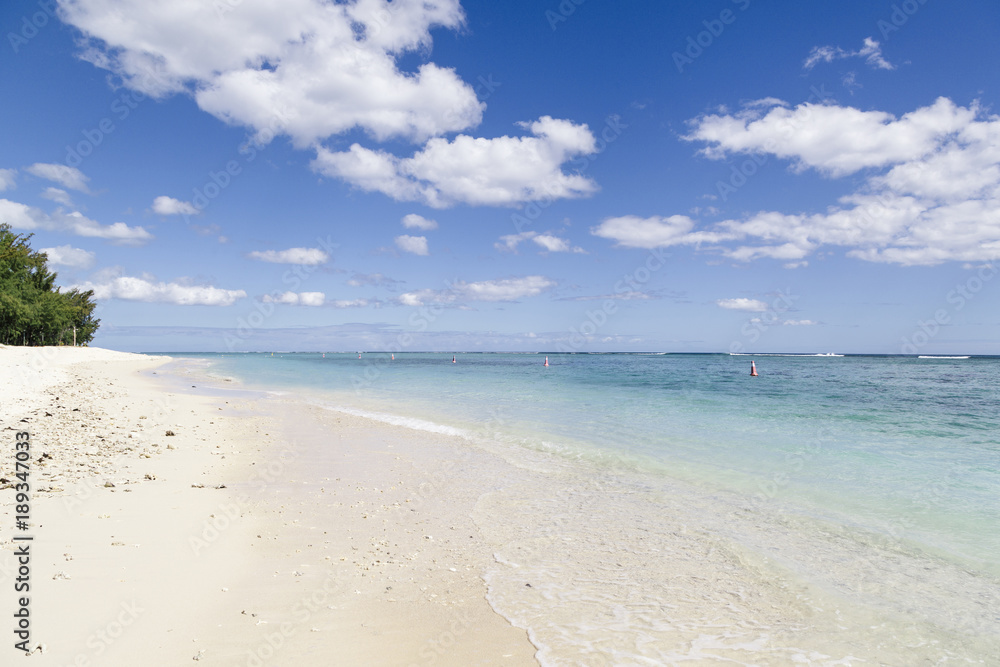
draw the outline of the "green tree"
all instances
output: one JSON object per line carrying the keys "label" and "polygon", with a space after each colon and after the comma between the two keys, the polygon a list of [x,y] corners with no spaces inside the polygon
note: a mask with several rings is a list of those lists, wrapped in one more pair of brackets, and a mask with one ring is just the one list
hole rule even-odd
{"label": "green tree", "polygon": [[7,224],[0,224],[0,343],[14,345],[53,345],[72,344],[75,336],[76,344],[85,345],[91,341],[101,322],[92,315],[95,307],[92,290],[81,292],[75,288],[63,293],[55,284],[57,274],[47,267],[47,254],[31,250],[29,243],[32,235],[15,234]]}

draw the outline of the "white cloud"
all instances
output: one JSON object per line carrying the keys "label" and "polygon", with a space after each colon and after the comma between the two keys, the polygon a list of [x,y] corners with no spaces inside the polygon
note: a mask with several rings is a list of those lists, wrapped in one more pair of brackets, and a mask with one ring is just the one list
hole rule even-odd
{"label": "white cloud", "polygon": [[422,150],[405,159],[382,151],[373,151],[354,143],[347,152],[333,152],[320,145],[311,167],[326,176],[342,179],[365,191],[378,191],[398,201],[418,201],[432,207],[443,208],[459,203],[474,205],[511,206],[535,200],[583,197],[597,191],[596,183],[579,174],[566,174],[561,166],[570,159],[595,152],[595,139],[587,126],[545,116],[536,122],[519,124],[535,136],[523,137],[505,136],[489,139],[460,135],[450,141],[440,138],[430,139]]}
{"label": "white cloud", "polygon": [[522,298],[537,295],[556,284],[544,276],[528,276],[523,278],[509,279],[469,283],[459,282],[452,286],[453,290],[473,301],[512,301]]}
{"label": "white cloud", "polygon": [[0,192],[12,189],[16,186],[16,177],[17,171],[14,169],[0,169]]}
{"label": "white cloud", "polygon": [[131,227],[119,221],[110,225],[102,225],[84,216],[79,212],[63,213],[60,209],[49,215],[39,209],[5,199],[0,199],[0,219],[10,224],[13,228],[29,230],[39,229],[68,232],[81,236],[105,239],[119,245],[141,245],[154,237],[142,227]]}
{"label": "white cloud", "polygon": [[88,282],[72,286],[81,290],[93,290],[96,300],[115,299],[155,303],[166,303],[178,305],[195,305],[226,306],[231,305],[238,299],[246,297],[246,292],[242,290],[229,290],[213,287],[176,283],[155,282],[152,277],[117,276],[100,283]]}
{"label": "white cloud", "polygon": [[189,202],[179,200],[168,196],[159,196],[154,199],[152,207],[153,212],[160,215],[195,215],[200,211]]}
{"label": "white cloud", "polygon": [[55,247],[43,248],[40,251],[46,253],[49,263],[58,266],[64,266],[87,269],[94,265],[95,259],[95,253],[67,245],[65,245]]}
{"label": "white cloud", "polygon": [[75,168],[59,164],[37,163],[26,168],[26,171],[38,177],[59,183],[65,187],[85,193],[89,191],[86,184],[89,179],[79,170]]}
{"label": "white cloud", "polygon": [[736,237],[732,234],[703,231],[694,231],[694,221],[686,215],[674,215],[669,217],[654,216],[647,218],[641,218],[637,216],[623,216],[605,219],[601,224],[591,229],[591,233],[597,236],[615,240],[619,246],[634,248],[646,248],[667,247],[675,245],[690,245],[713,244]]}
{"label": "white cloud", "polygon": [[449,290],[436,290],[426,289],[402,294],[399,298],[400,304],[408,306],[418,306],[430,303],[445,304],[457,304],[471,301],[494,302],[508,302],[537,295],[555,285],[553,281],[543,276],[536,275],[518,278],[484,281],[470,283],[459,281],[450,285]]}
{"label": "white cloud", "polygon": [[870,37],[866,37],[861,49],[853,52],[845,50],[839,47],[825,46],[813,48],[804,63],[804,69],[811,69],[820,62],[830,63],[835,60],[857,57],[864,58],[867,64],[873,68],[889,70],[894,70],[895,66],[885,60],[882,54],[880,43]]}
{"label": "white cloud", "polygon": [[438,293],[433,290],[426,289],[415,292],[410,292],[402,294],[398,299],[400,304],[406,306],[420,306],[429,301],[431,302],[438,301],[437,297]]}
{"label": "white cloud", "polygon": [[786,320],[782,323],[783,325],[800,326],[812,326],[817,324],[817,322],[811,320],[805,319],[800,320]]}
{"label": "white cloud", "polygon": [[503,235],[498,242],[493,245],[497,250],[504,251],[515,252],[519,244],[523,241],[537,236],[537,232],[530,231],[517,234],[509,235]]}
{"label": "white cloud", "polygon": [[974,122],[978,112],[978,107],[960,108],[946,98],[940,98],[932,104],[896,118],[891,114],[879,111],[862,111],[851,107],[806,103],[792,109],[782,106],[748,109],[733,115],[709,115],[694,119],[692,132],[684,139],[709,143],[701,153],[710,158],[721,159],[731,154],[763,152],[791,160],[797,169],[814,168],[830,176],[843,176],[865,168],[882,167],[921,159],[939,149],[953,135]]}
{"label": "white cloud", "polygon": [[438,223],[434,220],[429,220],[417,214],[408,214],[402,218],[402,224],[409,229],[416,229],[426,231],[433,230],[438,228]]}
{"label": "white cloud", "polygon": [[547,252],[568,252],[582,254],[586,254],[586,251],[582,248],[570,245],[568,241],[548,233],[535,236],[532,241],[540,246]]}
{"label": "white cloud", "polygon": [[729,299],[721,299],[716,301],[717,305],[725,309],[746,311],[751,312],[766,312],[768,309],[768,305],[760,300],[745,298],[733,298]]}
{"label": "white cloud", "polygon": [[400,235],[395,238],[395,244],[400,250],[418,255],[425,256],[429,255],[428,243],[426,237],[420,236]]}
{"label": "white cloud", "polygon": [[789,159],[798,170],[814,169],[830,177],[841,177],[867,169],[856,190],[825,206],[819,213],[762,211],[740,218],[722,221],[702,231],[694,231],[694,222],[685,216],[642,218],[627,216],[605,220],[591,233],[613,239],[625,247],[652,247],[703,242],[736,261],[770,258],[784,261],[786,267],[802,266],[806,257],[825,245],[846,247],[848,255],[862,260],[910,265],[931,265],[949,261],[980,262],[1000,259],[1000,117],[983,113],[976,103],[965,109],[944,98],[902,116],[837,106],[803,104],[793,109],[777,106],[695,119],[690,139],[710,143],[703,153],[715,159],[736,153],[763,152]]}
{"label": "white cloud", "polygon": [[366,307],[370,302],[366,299],[357,299],[353,300],[336,300],[331,303],[336,308],[343,308]]}
{"label": "white cloud", "polygon": [[49,187],[42,192],[42,197],[71,208],[75,205],[74,204],[70,196],[66,191],[59,188]]}
{"label": "white cloud", "polygon": [[318,307],[324,304],[326,298],[324,292],[304,292],[298,293],[289,291],[281,294],[269,295],[264,295],[261,300],[265,303],[272,303]]}
{"label": "white cloud", "polygon": [[325,263],[329,259],[329,255],[322,250],[314,248],[290,248],[290,249],[279,251],[272,250],[262,251],[252,251],[247,255],[252,259],[273,263],[297,264],[302,265],[317,265]]}
{"label": "white cloud", "polygon": [[567,252],[587,254],[583,248],[570,245],[568,241],[548,232],[541,234],[531,231],[502,236],[494,246],[497,250],[515,252],[521,241],[530,240],[542,248],[544,252]]}
{"label": "white cloud", "polygon": [[140,245],[154,238],[143,227],[131,227],[122,222],[117,222],[110,225],[102,225],[85,217],[77,211],[66,215],[69,231],[81,236],[105,239],[119,245]]}
{"label": "white cloud", "polygon": [[299,148],[354,128],[363,129],[380,141],[397,136],[420,142],[429,137],[473,127],[480,122],[484,105],[477,100],[474,90],[452,70],[427,61],[411,72],[400,71],[396,62],[407,53],[430,53],[432,27],[461,29],[465,18],[458,0],[428,0],[420,2],[373,0],[339,3],[311,0],[216,2],[181,0],[166,3],[141,0],[78,0],[60,5],[60,18],[82,31],[86,40],[83,58],[122,77],[126,86],[155,97],[178,93],[191,94],[200,108],[231,124],[251,127],[265,144],[276,134],[287,134]]}

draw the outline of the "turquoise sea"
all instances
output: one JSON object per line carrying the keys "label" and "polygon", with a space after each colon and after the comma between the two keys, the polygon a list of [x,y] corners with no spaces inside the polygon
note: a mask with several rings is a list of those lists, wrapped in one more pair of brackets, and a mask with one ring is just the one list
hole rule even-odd
{"label": "turquoise sea", "polygon": [[[293,393],[314,403],[420,429],[460,435],[549,482],[485,490],[478,518],[483,534],[497,545],[497,569],[484,573],[493,607],[533,635],[542,660],[551,664],[660,664],[687,660],[732,661],[741,664],[916,664],[956,661],[988,665],[1000,634],[1000,357],[934,358],[887,356],[676,354],[462,354],[409,353],[275,353],[181,355],[207,360],[211,375],[235,378],[246,385]],[[531,570],[552,585],[541,598],[514,585],[514,574]],[[701,573],[715,573],[717,585],[700,587]],[[784,615],[773,611],[777,601],[795,607]],[[753,359],[760,376],[748,375]]]}

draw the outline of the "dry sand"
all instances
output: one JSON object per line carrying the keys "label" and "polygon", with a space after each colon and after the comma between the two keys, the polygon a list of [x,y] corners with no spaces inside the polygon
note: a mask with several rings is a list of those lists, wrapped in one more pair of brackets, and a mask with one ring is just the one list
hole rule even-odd
{"label": "dry sand", "polygon": [[[0,664],[23,658],[13,631],[19,596],[29,596],[31,664],[46,665],[304,665],[535,665],[534,649],[524,631],[513,627],[489,607],[481,574],[493,556],[470,517],[479,494],[463,481],[462,468],[493,465],[487,454],[470,452],[460,441],[312,408],[293,399],[209,387],[163,369],[170,359],[83,348],[7,348],[0,349],[0,478],[0,577],[0,614],[6,621]],[[23,429],[31,433],[29,531],[15,528],[15,434]],[[16,593],[16,536],[30,535],[30,593]]]}

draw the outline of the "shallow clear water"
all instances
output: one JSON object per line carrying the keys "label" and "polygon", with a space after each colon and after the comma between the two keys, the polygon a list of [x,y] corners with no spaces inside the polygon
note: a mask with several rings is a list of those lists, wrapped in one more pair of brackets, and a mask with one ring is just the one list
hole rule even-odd
{"label": "shallow clear water", "polygon": [[[1000,572],[1000,358],[938,359],[862,356],[755,356],[760,377],[749,377],[750,357],[725,355],[550,355],[510,354],[459,354],[401,353],[392,362],[386,354],[274,354],[209,355],[213,373],[299,394],[311,401],[416,426],[460,433],[521,467],[545,474],[516,491],[496,489],[483,498],[480,525],[497,546],[498,570],[486,574],[497,610],[536,633],[552,663],[574,662],[573,655],[604,656],[608,663],[679,660],[678,640],[694,658],[760,661],[762,635],[776,665],[806,650],[779,638],[792,629],[765,623],[746,636],[705,633],[712,623],[704,607],[687,613],[688,624],[645,615],[652,625],[641,633],[610,630],[630,625],[625,617],[601,626],[606,610],[628,608],[622,582],[596,576],[560,591],[555,583],[546,602],[513,585],[532,561],[535,577],[548,578],[565,565],[545,559],[569,539],[582,560],[576,570],[601,570],[602,534],[585,516],[613,526],[616,557],[633,582],[641,579],[650,598],[635,604],[653,605],[670,591],[658,589],[672,573],[646,580],[652,570],[639,539],[651,527],[660,551],[671,551],[674,564],[690,561],[694,580],[699,567],[726,572],[733,561],[754,574],[731,585],[764,598],[775,566],[842,605],[828,623],[832,634],[846,613],[871,622],[899,619],[892,641],[936,644],[936,659],[962,658],[969,637],[987,637],[999,628],[997,576]],[[585,632],[567,627],[583,621],[555,621],[557,607],[585,618],[589,604],[597,617]],[[665,536],[683,534],[697,525],[690,552],[682,554]],[[596,626],[610,633],[601,647],[572,642],[568,636],[594,636]],[[581,510],[565,516],[557,532],[540,530],[567,504]],[[826,655],[836,643],[825,634],[811,640]],[[823,606],[811,592],[795,598],[811,609]],[[711,565],[717,538],[728,556]],[[880,660],[912,659],[892,652],[871,654]],[[762,602],[748,616],[760,619],[768,606]],[[521,516],[516,524],[493,520],[499,516]],[[746,613],[733,615],[734,628],[746,620]],[[704,561],[692,555],[708,548]]]}

